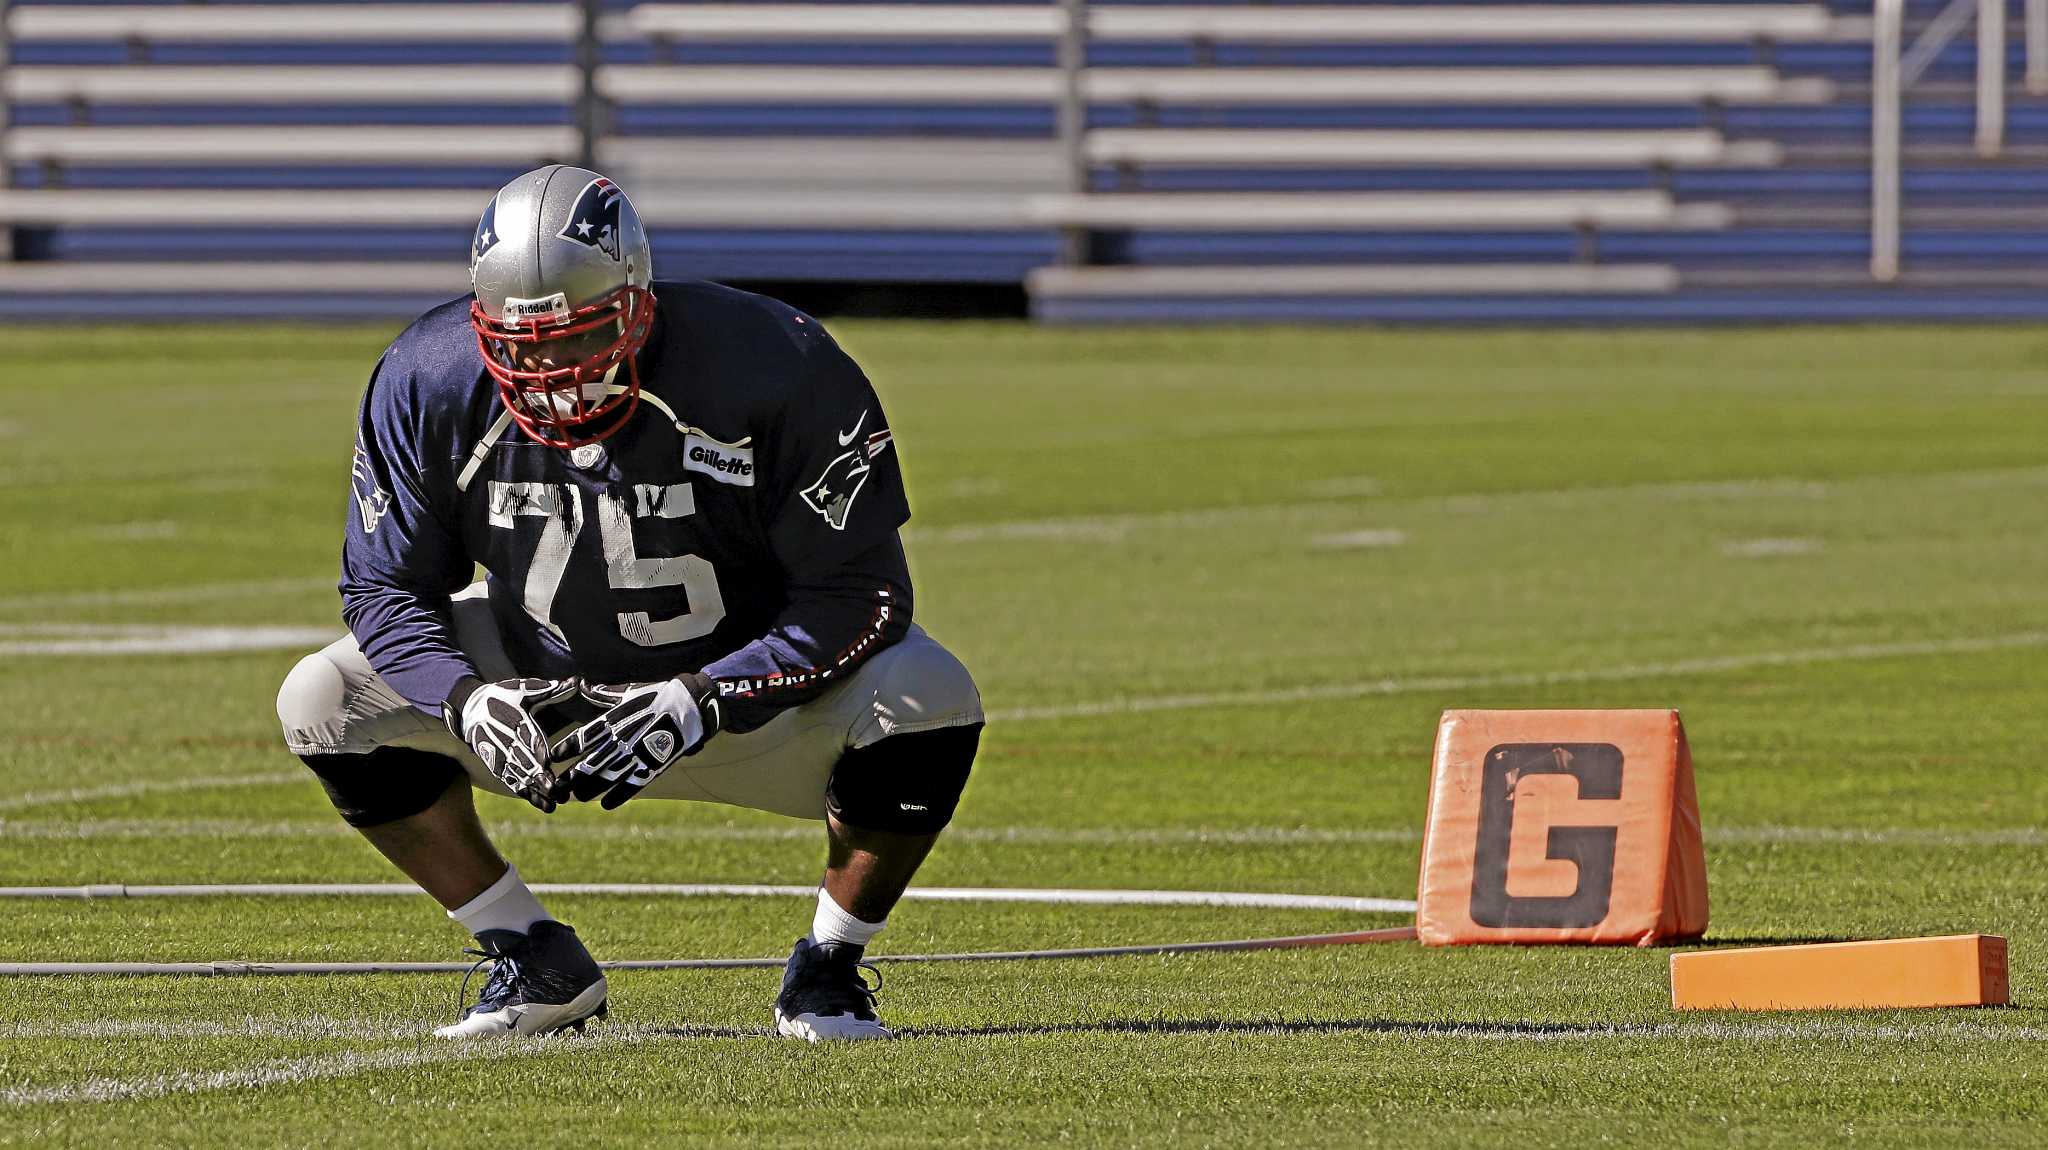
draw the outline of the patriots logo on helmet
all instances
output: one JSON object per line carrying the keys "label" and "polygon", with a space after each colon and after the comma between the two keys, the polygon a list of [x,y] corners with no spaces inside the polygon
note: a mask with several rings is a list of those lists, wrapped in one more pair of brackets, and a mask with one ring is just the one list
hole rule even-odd
{"label": "patriots logo on helmet", "polygon": [[496,198],[494,197],[486,207],[480,219],[473,243],[472,264],[481,258],[498,243],[500,238],[495,227],[495,218]]}
{"label": "patriots logo on helmet", "polygon": [[620,232],[620,206],[624,195],[608,178],[597,178],[584,187],[575,202],[560,236],[599,249],[615,261],[621,259]]}

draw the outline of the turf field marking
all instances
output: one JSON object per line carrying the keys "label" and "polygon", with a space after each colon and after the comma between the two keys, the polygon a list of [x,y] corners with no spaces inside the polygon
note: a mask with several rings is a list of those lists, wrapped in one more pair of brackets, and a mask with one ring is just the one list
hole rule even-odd
{"label": "turf field marking", "polygon": [[[1162,846],[1199,845],[1405,844],[1420,841],[1420,830],[1387,828],[1329,829],[1291,827],[1217,829],[1193,827],[1069,828],[1045,827],[952,827],[945,832],[949,841],[1042,845]],[[192,837],[257,838],[355,837],[357,832],[335,819],[311,821],[216,818],[135,818],[72,820],[0,820],[0,839],[69,841],[103,838],[169,838]],[[489,821],[493,837],[632,842],[732,841],[737,842],[814,842],[823,836],[819,825],[749,827],[640,825],[619,821],[596,823],[521,819],[513,822]]]}
{"label": "turf field marking", "polygon": [[1377,477],[1360,475],[1324,478],[1306,483],[1303,487],[1304,492],[1319,499],[1378,496],[1383,493],[1384,485]]}
{"label": "turf field marking", "polygon": [[47,806],[90,802],[108,799],[119,799],[151,794],[256,786],[270,786],[301,783],[306,779],[301,772],[274,772],[252,775],[198,777],[178,780],[144,781],[51,792],[33,792],[0,799],[0,813]]}
{"label": "turf field marking", "polygon": [[316,649],[332,641],[339,627],[254,626],[250,627],[70,624],[0,624],[0,655],[80,656],[187,655],[273,650]]}
{"label": "turf field marking", "polygon": [[[1087,828],[954,826],[944,833],[948,841],[1036,845],[1162,846],[1199,845],[1264,846],[1403,845],[1421,841],[1420,829],[1267,827],[1219,829],[1176,827]],[[187,838],[300,839],[315,837],[355,838],[358,833],[338,820],[275,820],[219,818],[152,818],[65,820],[0,819],[0,840],[79,841],[107,838],[164,839]],[[1952,848],[1961,847],[2048,846],[2048,828],[1983,829],[1810,827],[1773,825],[1718,825],[1710,822],[1705,831],[1709,844],[1793,843]],[[813,842],[822,834],[816,825],[782,827],[674,826],[524,820],[489,823],[491,835],[502,840],[547,839],[602,842]],[[292,782],[297,776],[280,775],[277,782]]]}
{"label": "turf field marking", "polygon": [[[976,1027],[932,1027],[907,1030],[905,1037],[934,1039],[1089,1032],[1284,1036],[1305,1033],[1353,1033],[1453,1041],[1563,1042],[1700,1038],[1731,1041],[1861,1041],[1999,1043],[2048,1041],[2048,1031],[2038,1027],[1912,1026],[1844,1020],[1735,1023],[1584,1024],[1421,1022],[1373,1019],[1291,1020],[1114,1020]],[[97,1077],[59,1084],[0,1088],[0,1103],[12,1107],[132,1101],[178,1095],[288,1087],[312,1081],[442,1064],[505,1060],[697,1038],[783,1041],[763,1029],[622,1023],[576,1038],[523,1039],[483,1043],[421,1045],[416,1031],[413,1044],[401,1048],[288,1058],[230,1070],[173,1072],[129,1077]]]}
{"label": "turf field marking", "polygon": [[[422,1036],[424,1027],[434,1025],[411,1019],[339,1019],[317,1014],[303,1019],[246,1017],[233,1021],[129,1019],[106,1019],[0,1024],[0,1040],[89,1041],[134,1037],[167,1040],[197,1040],[231,1038],[326,1039],[351,1041],[414,1040]],[[698,1029],[643,1023],[605,1023],[604,1037],[650,1039],[696,1033]],[[770,1038],[774,1032],[766,1026],[750,1033]],[[593,1031],[577,1043],[598,1038]],[[512,1049],[521,1044],[507,1043],[503,1048]],[[750,1032],[733,1030],[735,1037]]]}
{"label": "turf field marking", "polygon": [[1004,493],[1011,487],[1007,480],[994,476],[967,476],[942,482],[936,486],[937,493],[958,498],[987,497]]}
{"label": "turf field marking", "polygon": [[989,1037],[1087,1033],[1196,1034],[1283,1036],[1306,1034],[1360,1034],[1463,1041],[1557,1042],[1561,1041],[1691,1039],[1746,1041],[1950,1041],[1973,1042],[2048,1041],[2048,1029],[2032,1027],[1905,1026],[1849,1021],[1725,1023],[1715,1022],[1669,1023],[1420,1022],[1363,1018],[1317,1019],[1168,1019],[1152,1018],[1063,1023],[950,1027],[908,1027],[897,1032],[904,1037]]}
{"label": "turf field marking", "polygon": [[[1417,907],[1412,900],[1286,893],[1160,890],[912,887],[901,896],[910,901],[1031,903],[1056,905],[1177,906],[1319,910],[1355,913],[1412,913]],[[144,899],[197,897],[286,897],[421,896],[425,893],[411,883],[238,883],[230,884],[97,884],[78,886],[0,886],[0,899]],[[531,887],[538,894],[696,897],[817,897],[816,885],[612,883],[538,883]]]}
{"label": "turf field marking", "polygon": [[[34,593],[0,597],[0,611],[41,611],[71,607],[99,607],[156,606],[243,599],[257,595],[299,593],[317,590],[334,590],[338,577],[330,575],[316,578],[304,577],[255,581],[210,583],[184,586],[91,591]],[[338,634],[339,624],[333,630]]]}
{"label": "turf field marking", "polygon": [[[937,1037],[1103,1030],[1220,1033],[1374,1032],[1452,1039],[1543,1041],[1624,1038],[1699,1038],[1742,1041],[1865,1040],[1912,1042],[2048,1042],[2048,1028],[2025,1025],[2003,1027],[1966,1023],[1907,1025],[1846,1019],[1765,1021],[1738,1023],[1705,1020],[1681,1023],[1613,1024],[1515,1022],[1420,1022],[1369,1019],[1233,1020],[1228,1019],[1166,1020],[1147,1019],[984,1027],[913,1027],[899,1031],[907,1036]],[[99,1041],[122,1038],[146,1038],[171,1041],[234,1038],[320,1039],[362,1041],[418,1039],[427,1024],[414,1020],[354,1020],[315,1016],[302,1019],[267,1019],[250,1016],[234,1022],[118,1019],[17,1023],[0,1027],[0,1039],[49,1041]],[[745,1028],[614,1021],[603,1024],[602,1033],[569,1040],[580,1044],[598,1039],[641,1041],[698,1037],[776,1038],[767,1027]]]}
{"label": "turf field marking", "polygon": [[58,1022],[19,1022],[0,1025],[0,1040],[71,1040],[88,1041],[130,1038],[144,1038],[164,1040],[237,1038],[330,1039],[361,1041],[416,1037],[420,1030],[414,1022],[343,1020],[320,1016],[291,1020],[269,1019],[248,1016],[236,1021],[125,1019],[107,1018]]}
{"label": "turf field marking", "polygon": [[1577,670],[1407,679],[1383,679],[1275,689],[1121,698],[1069,704],[992,710],[987,717],[992,722],[1025,722],[1214,708],[1349,700],[1373,696],[1535,687],[1705,675],[1770,667],[1990,652],[2048,645],[2048,632],[2030,631],[1978,638],[1859,644]]}
{"label": "turf field marking", "polygon": [[1705,834],[1708,842],[1829,844],[1946,847],[1987,846],[2048,846],[2048,828],[2018,828],[1979,830],[1945,830],[1929,828],[1836,828],[1763,825],[1721,828],[1707,827]]}
{"label": "turf field marking", "polygon": [[1064,540],[1118,542],[1139,529],[1194,527],[1324,510],[1340,510],[1368,503],[1375,508],[1470,513],[1515,508],[1531,503],[1568,507],[1609,500],[1644,499],[1657,502],[1776,498],[1821,499],[1844,487],[1898,482],[1941,483],[1971,488],[1995,488],[2048,481],[2048,468],[2006,468],[1926,473],[1875,473],[1826,482],[1786,477],[1695,480],[1469,493],[1382,497],[1369,477],[1311,482],[1304,490],[1317,497],[1295,501],[1135,513],[965,523],[950,527],[904,530],[905,538],[913,542],[962,543],[1015,540]]}
{"label": "turf field marking", "polygon": [[[474,970],[475,964],[460,962],[362,961],[350,962],[278,962],[233,960],[206,962],[0,962],[0,977],[289,977],[410,974],[456,974]],[[1416,941],[1413,925],[1338,933],[1195,942],[1161,943],[1073,948],[921,954],[873,954],[867,961],[886,964],[1037,961],[1260,951]],[[607,971],[638,971],[784,969],[788,960],[780,954],[754,958],[707,958],[600,961],[599,966]]]}
{"label": "turf field marking", "polygon": [[176,520],[160,520],[141,520],[112,524],[86,526],[75,529],[74,534],[82,538],[111,542],[143,542],[176,538],[181,528]]}
{"label": "turf field marking", "polygon": [[1723,544],[1720,550],[1723,555],[1734,558],[1760,558],[1817,554],[1823,550],[1823,543],[1819,539],[1790,537],[1778,537],[1730,541]]}
{"label": "turf field marking", "polygon": [[905,528],[904,539],[912,544],[1037,541],[1124,542],[1133,531],[1158,528],[1194,528],[1222,525],[1246,519],[1262,519],[1314,510],[1342,509],[1351,505],[1345,501],[1333,499],[1188,509],[1154,512],[982,522],[932,529]]}
{"label": "turf field marking", "polygon": [[[1362,1033],[1461,1041],[1555,1042],[1697,1037],[1747,1041],[1839,1041],[1845,1039],[1889,1041],[2034,1042],[2048,1040],[2048,1031],[2032,1028],[1904,1027],[1861,1023],[1573,1025],[1407,1022],[1375,1020],[1228,1021],[1154,1022],[1112,1020],[1105,1022],[1002,1027],[930,1028],[908,1031],[905,1036],[933,1038],[1047,1034],[1081,1031],[1284,1035],[1307,1032]],[[653,1025],[622,1025],[573,1039],[552,1038],[358,1052],[287,1059],[235,1070],[160,1074],[128,1078],[103,1077],[47,1086],[25,1086],[0,1089],[0,1103],[15,1106],[130,1101],[174,1095],[262,1089],[373,1072],[488,1059],[501,1060],[702,1037],[780,1041],[765,1030]]]}
{"label": "turf field marking", "polygon": [[[286,1059],[233,1070],[176,1072],[129,1078],[98,1077],[66,1084],[0,1088],[0,1103],[13,1106],[132,1101],[174,1095],[293,1086],[304,1082],[437,1064],[517,1058],[567,1052],[566,1039],[537,1039],[521,1041],[437,1044],[379,1051],[351,1052]],[[618,1046],[648,1041],[658,1035],[654,1031],[618,1035],[592,1035],[574,1039],[577,1052],[603,1046]]]}
{"label": "turf field marking", "polygon": [[1406,532],[1396,529],[1367,529],[1354,531],[1316,536],[1309,541],[1312,548],[1324,550],[1341,550],[1398,547],[1407,542]]}
{"label": "turf field marking", "polygon": [[1353,508],[1366,501],[1375,507],[1468,512],[1492,510],[1530,502],[1574,505],[1591,500],[1642,497],[1665,501],[1786,496],[1811,499],[1824,496],[1830,488],[1817,482],[1788,479],[1742,479],[1723,481],[1697,481],[1371,499],[1369,494],[1352,492],[1305,500],[1146,512],[979,522],[931,529],[905,528],[903,537],[912,543],[962,543],[1047,540],[1122,542],[1131,532],[1144,529],[1202,527],[1287,515]]}

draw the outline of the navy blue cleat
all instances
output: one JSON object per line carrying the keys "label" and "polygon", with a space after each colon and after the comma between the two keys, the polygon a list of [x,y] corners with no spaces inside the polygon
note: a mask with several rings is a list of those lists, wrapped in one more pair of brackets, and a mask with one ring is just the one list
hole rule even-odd
{"label": "navy blue cleat", "polygon": [[[880,973],[873,965],[860,962],[861,948],[839,943],[814,944],[807,939],[799,939],[788,962],[774,1011],[779,1035],[816,1041],[890,1039],[895,1035],[880,1022],[875,1009],[876,993],[881,986]],[[862,976],[863,970],[875,975],[872,986]]]}
{"label": "navy blue cleat", "polygon": [[534,923],[527,935],[507,930],[488,930],[477,936],[482,949],[467,952],[479,956],[477,967],[494,964],[477,1002],[469,1006],[457,1023],[434,1031],[437,1037],[459,1039],[543,1035],[571,1029],[581,1032],[589,1018],[603,1018],[607,1012],[607,983],[601,971],[571,927],[550,919]]}

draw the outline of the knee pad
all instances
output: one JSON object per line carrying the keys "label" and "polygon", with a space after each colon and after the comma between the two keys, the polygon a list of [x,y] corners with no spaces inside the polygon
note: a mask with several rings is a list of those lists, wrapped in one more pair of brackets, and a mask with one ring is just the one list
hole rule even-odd
{"label": "knee pad", "polygon": [[912,733],[980,723],[984,717],[979,692],[968,670],[952,653],[919,631],[877,656],[879,678],[861,680],[864,691],[872,681],[874,714],[861,723],[852,742],[869,746],[894,736],[888,733],[900,728]]}
{"label": "knee pad", "polygon": [[404,747],[383,747],[365,754],[311,754],[299,756],[320,780],[335,808],[349,825],[360,828],[376,826],[418,814],[434,804],[455,780],[466,777],[462,767],[450,756]]}
{"label": "knee pad", "polygon": [[977,723],[891,736],[864,747],[848,750],[835,765],[826,793],[827,810],[837,821],[858,829],[904,834],[934,835],[948,824],[969,776],[983,724]]}
{"label": "knee pad", "polygon": [[301,659],[286,676],[278,691],[276,710],[288,747],[295,753],[303,755],[339,745],[342,739],[347,707],[347,687],[341,671],[325,654],[316,652]]}

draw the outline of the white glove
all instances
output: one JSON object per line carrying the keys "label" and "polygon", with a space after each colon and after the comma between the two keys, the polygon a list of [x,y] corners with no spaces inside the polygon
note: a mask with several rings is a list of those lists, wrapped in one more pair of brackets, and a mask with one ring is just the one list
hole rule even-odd
{"label": "white glove", "polygon": [[696,673],[658,682],[615,685],[583,684],[582,698],[607,710],[556,744],[551,758],[558,763],[581,757],[583,761],[556,781],[552,796],[557,802],[570,797],[586,802],[603,794],[602,808],[613,809],[637,795],[680,758],[696,752],[719,728],[719,707],[710,678]]}
{"label": "white glove", "polygon": [[577,692],[577,680],[517,679],[485,684],[466,677],[443,704],[443,717],[450,730],[470,747],[487,769],[511,791],[545,813],[557,806],[551,790],[556,779],[548,765],[550,740],[533,715],[539,708],[569,699]]}

